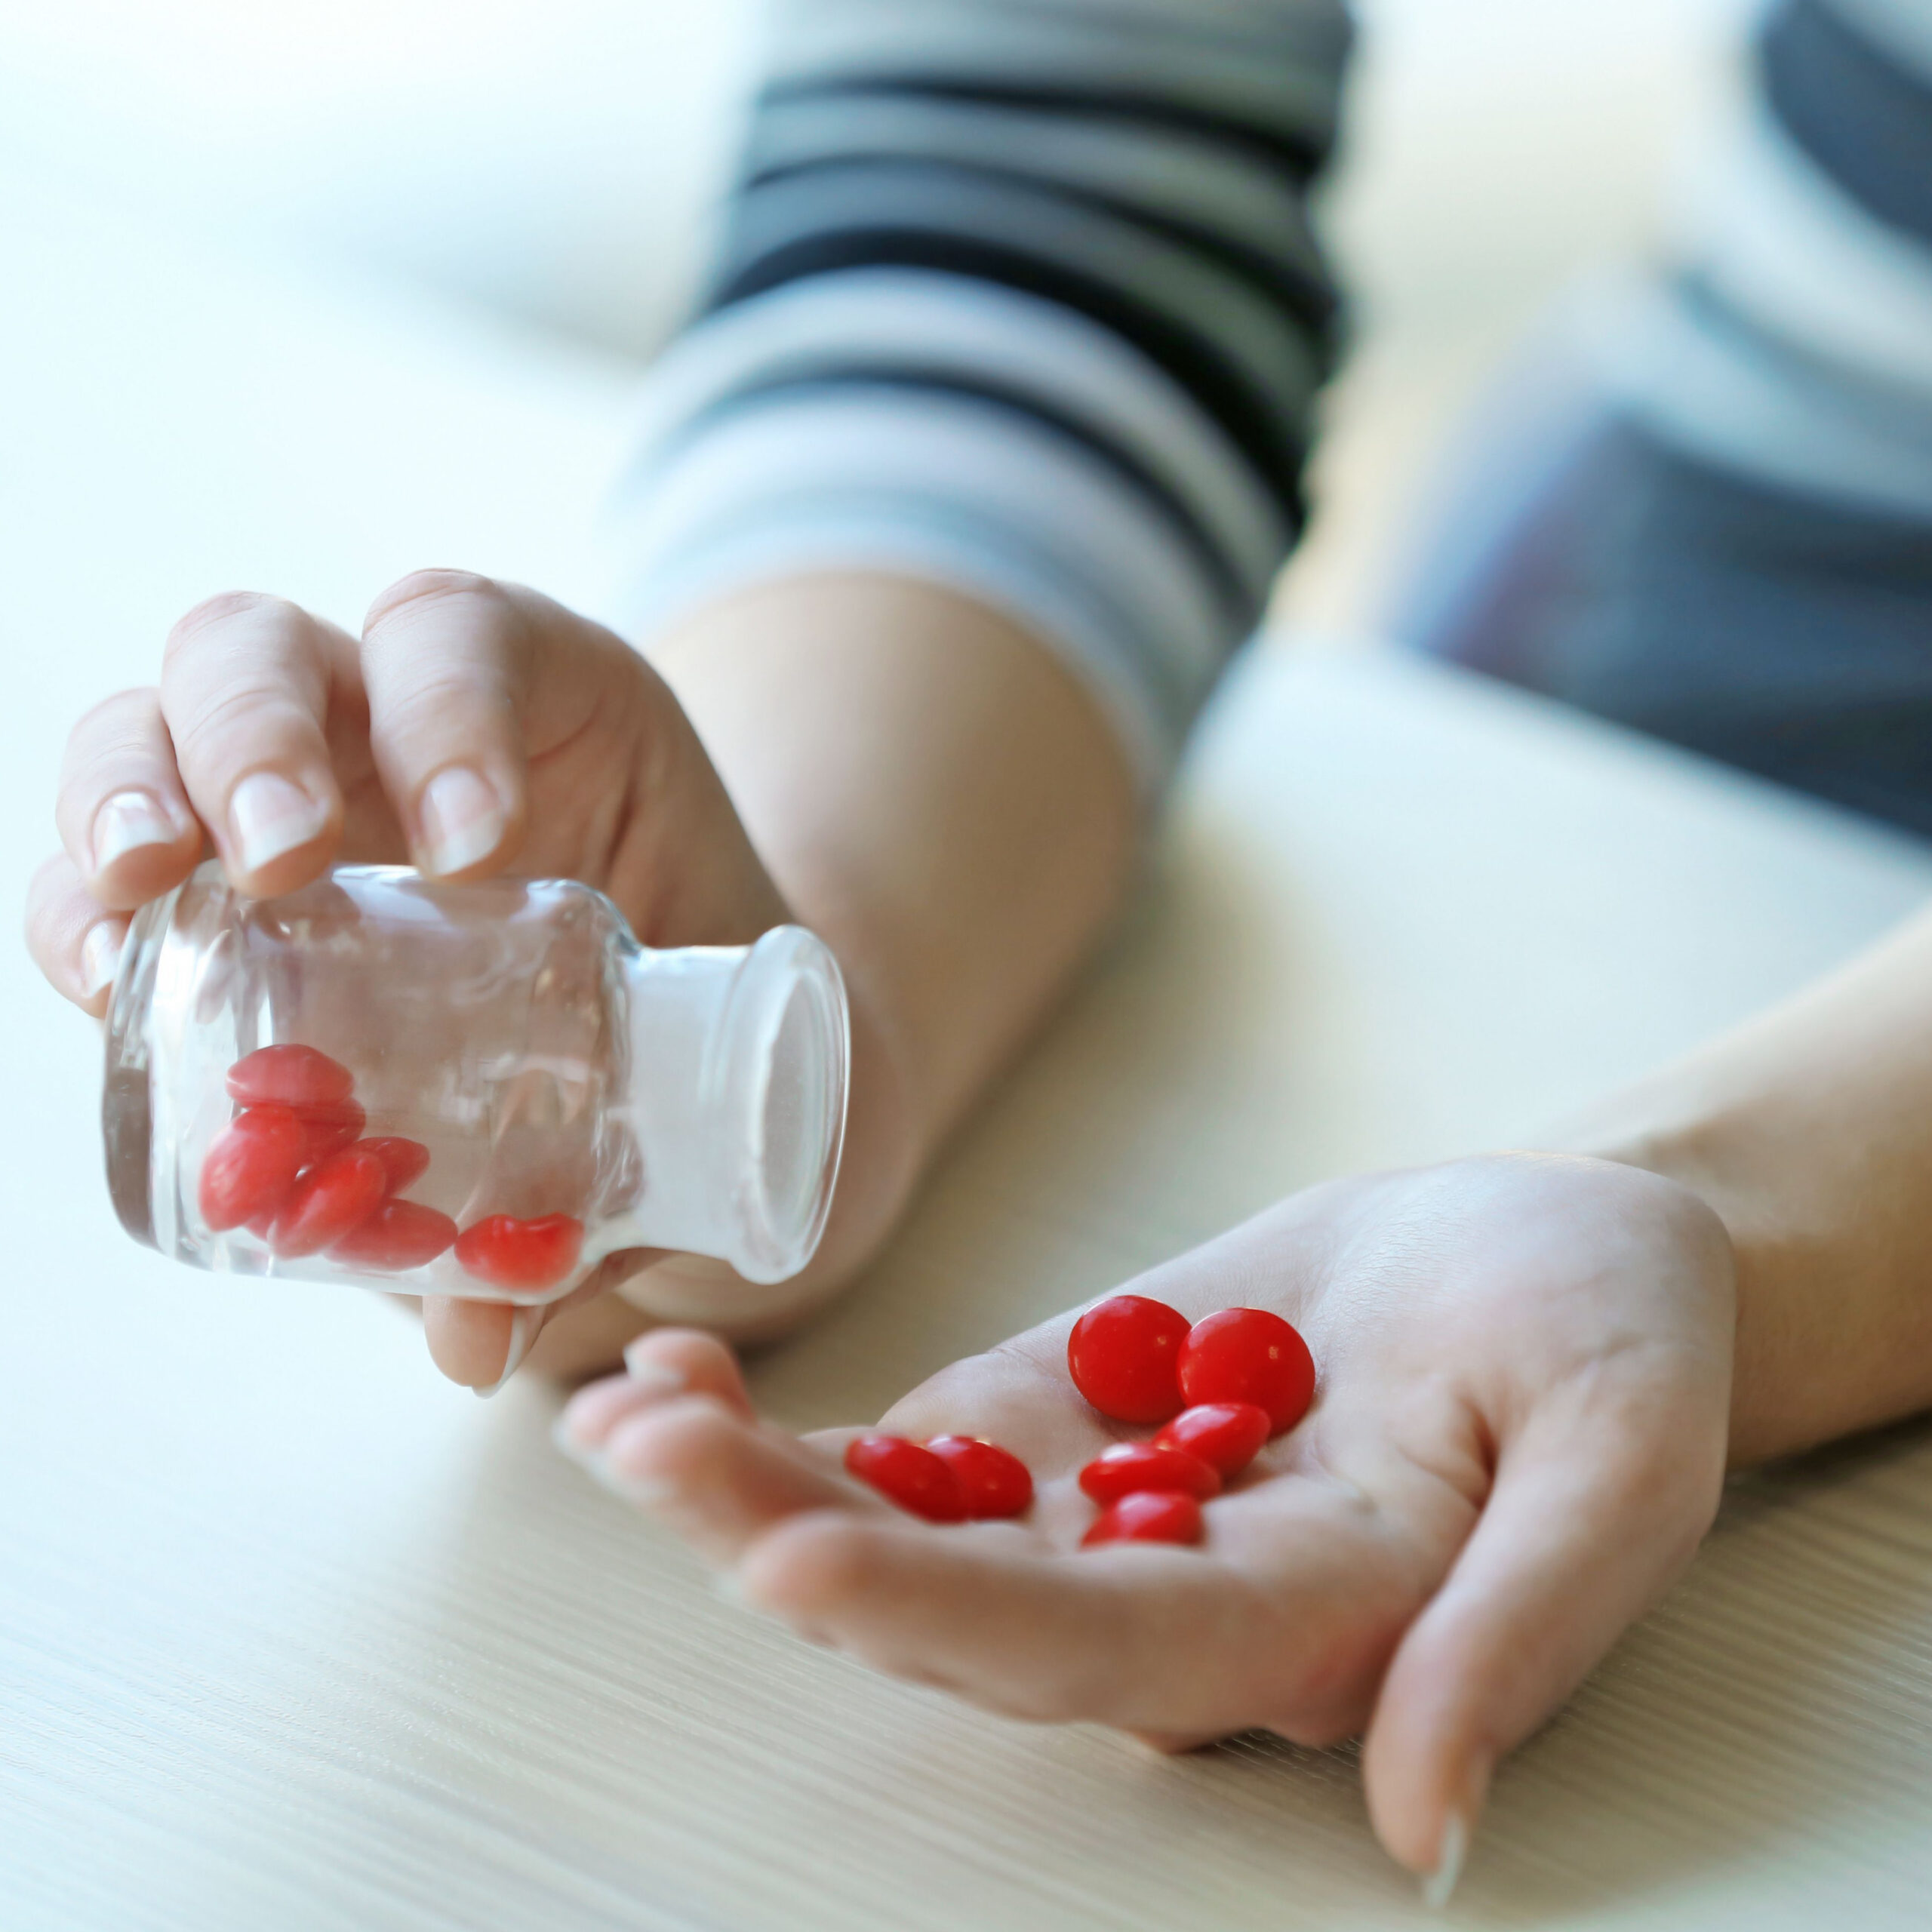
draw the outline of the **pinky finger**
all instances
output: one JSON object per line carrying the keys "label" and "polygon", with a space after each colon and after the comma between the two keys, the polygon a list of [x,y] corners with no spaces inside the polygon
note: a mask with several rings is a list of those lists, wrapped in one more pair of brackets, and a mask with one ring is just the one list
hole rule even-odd
{"label": "pinky finger", "polygon": [[72,860],[60,854],[44,863],[33,878],[27,897],[26,936],[30,955],[55,990],[98,1019],[105,1013],[130,921],[127,916],[106,910],[88,893]]}

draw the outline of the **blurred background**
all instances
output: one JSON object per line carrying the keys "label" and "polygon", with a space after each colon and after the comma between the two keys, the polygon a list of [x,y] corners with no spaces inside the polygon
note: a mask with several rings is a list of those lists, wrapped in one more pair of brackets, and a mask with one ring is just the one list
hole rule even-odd
{"label": "blurred background", "polygon": [[[699,281],[741,123],[756,0],[0,0],[0,190],[109,206],[151,238],[241,254],[304,288],[331,281],[440,306],[455,331],[515,332],[541,361],[563,345],[617,373],[644,363],[674,328]],[[1303,632],[1347,638],[1374,623],[1379,591],[1447,429],[1512,343],[1566,288],[1652,248],[1671,175],[1733,88],[1743,0],[1359,0],[1364,35],[1342,162],[1327,195],[1326,228],[1357,312],[1355,353],[1332,395],[1314,486],[1319,513],[1281,588],[1281,611]]]}

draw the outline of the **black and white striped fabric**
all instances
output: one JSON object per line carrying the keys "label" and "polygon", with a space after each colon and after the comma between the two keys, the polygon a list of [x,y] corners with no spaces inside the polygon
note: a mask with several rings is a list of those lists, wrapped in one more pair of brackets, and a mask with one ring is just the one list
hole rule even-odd
{"label": "black and white striped fabric", "polygon": [[1932,523],[1932,0],[1777,0],[1762,18],[1756,49],[1758,86],[1717,146],[1685,208],[1675,249],[1675,270],[1644,315],[1624,359],[1627,393],[1638,414],[1666,441],[1727,471],[1845,509]]}
{"label": "black and white striped fabric", "polygon": [[[1306,190],[1331,147],[1350,30],[1343,0],[775,0],[767,72],[712,300],[651,380],[641,461],[623,510],[637,570],[627,621],[642,628],[729,586],[798,569],[884,567],[955,586],[1012,613],[1092,681],[1154,790],[1226,659],[1251,629],[1302,518],[1300,484],[1315,394],[1336,352],[1337,300],[1305,215]],[[1686,210],[1674,261],[1631,318],[1614,380],[1627,412],[1663,446],[1770,491],[1932,534],[1932,0],[1771,0],[1757,26],[1758,89]]]}
{"label": "black and white striped fabric", "polygon": [[639,567],[629,622],[645,626],[728,585],[804,568],[875,567],[915,573],[1001,607],[1062,651],[1104,700],[1150,786],[1158,785],[1228,655],[1251,630],[1301,518],[1300,483],[1314,395],[1335,354],[1337,298],[1305,216],[1304,192],[1331,144],[1349,23],[1336,0],[778,0],[744,172],[709,306],[655,371],[647,400],[643,459],[623,512]]}

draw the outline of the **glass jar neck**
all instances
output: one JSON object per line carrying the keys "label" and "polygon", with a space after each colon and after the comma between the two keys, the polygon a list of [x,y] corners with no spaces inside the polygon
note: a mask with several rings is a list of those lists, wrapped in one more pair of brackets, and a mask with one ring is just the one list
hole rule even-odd
{"label": "glass jar neck", "polygon": [[848,1021],[842,981],[831,952],[810,933],[789,926],[770,931],[749,949],[700,949],[628,955],[623,973],[629,1060],[628,1118],[642,1159],[642,1187],[626,1233],[639,1245],[717,1255],[753,1281],[777,1281],[798,1272],[816,1247],[829,1209],[842,1140],[849,1058]]}

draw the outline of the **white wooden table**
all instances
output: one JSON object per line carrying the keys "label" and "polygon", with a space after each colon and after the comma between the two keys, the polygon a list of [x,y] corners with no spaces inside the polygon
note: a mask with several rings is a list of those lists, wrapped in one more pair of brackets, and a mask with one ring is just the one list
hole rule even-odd
{"label": "white wooden table", "polygon": [[[10,947],[3,954],[0,1426],[0,1924],[9,1932],[387,1932],[387,1928],[1361,1928],[1426,1922],[1363,1823],[1352,1757],[1253,1741],[1169,1762],[1099,1731],[1014,1727],[875,1678],[716,1602],[694,1563],[561,1461],[546,1440],[555,1395],[525,1383],[487,1405],[438,1382],[408,1321],[355,1294],[213,1280],[163,1264],[119,1236],[97,1174],[95,1041]],[[841,1307],[758,1370],[763,1399],[798,1423],[869,1418],[913,1378],[1325,1174],[1503,1142],[1807,978],[1918,903],[1932,881],[1920,850],[1487,688],[1371,656],[1302,660],[1271,650],[1232,689],[1205,737],[1142,905],[1091,982],[963,1137],[887,1259]],[[594,574],[580,533],[620,440],[621,375],[527,352],[420,313],[261,288],[0,183],[0,244],[14,278],[0,314],[1,860],[12,900],[50,837],[46,804],[66,722],[93,696],[149,673],[166,622],[196,596],[236,582],[285,589],[352,622],[368,595],[413,564],[464,561],[577,594]],[[1452,1921],[1500,1927],[1922,1927],[1932,1910],[1932,1433],[1913,1429],[1743,1484],[1690,1577],[1503,1774]]]}

